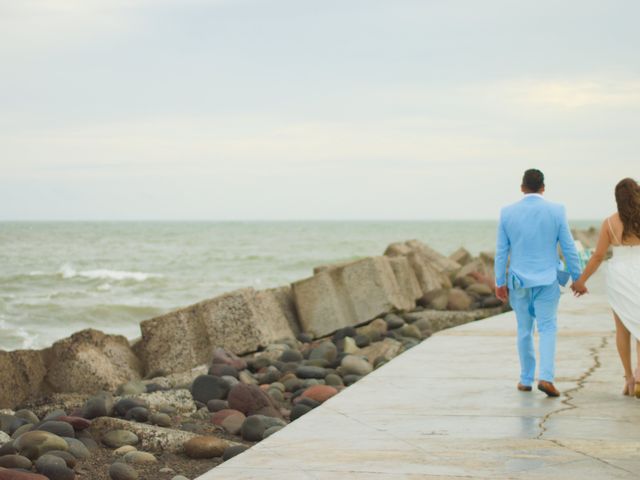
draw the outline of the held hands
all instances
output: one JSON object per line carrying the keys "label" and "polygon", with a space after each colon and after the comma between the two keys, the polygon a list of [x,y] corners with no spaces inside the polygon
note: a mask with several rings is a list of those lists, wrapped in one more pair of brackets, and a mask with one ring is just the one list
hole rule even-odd
{"label": "held hands", "polygon": [[508,290],[506,285],[502,286],[496,286],[495,289],[495,296],[505,304],[508,300]]}
{"label": "held hands", "polygon": [[572,283],[571,287],[570,287],[573,292],[574,296],[579,297],[589,292],[585,284],[584,280],[580,279],[578,279]]}

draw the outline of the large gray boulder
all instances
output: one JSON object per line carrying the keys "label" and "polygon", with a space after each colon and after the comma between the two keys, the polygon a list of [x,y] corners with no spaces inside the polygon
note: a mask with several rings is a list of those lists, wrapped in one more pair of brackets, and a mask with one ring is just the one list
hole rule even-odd
{"label": "large gray boulder", "polygon": [[415,299],[403,294],[389,259],[385,257],[369,257],[356,261],[319,269],[314,276],[294,283],[292,287],[302,329],[313,333],[318,336],[324,336],[344,327],[364,323],[386,313],[397,310],[409,310],[415,307]]}
{"label": "large gray boulder", "polygon": [[209,361],[214,347],[221,347],[239,355],[253,352],[283,338],[291,338],[295,336],[283,311],[273,292],[269,290],[257,291],[251,288],[245,288],[228,293],[141,323],[142,338],[137,347],[137,351],[144,360],[146,371],[161,370],[165,372],[177,372],[184,371]]}

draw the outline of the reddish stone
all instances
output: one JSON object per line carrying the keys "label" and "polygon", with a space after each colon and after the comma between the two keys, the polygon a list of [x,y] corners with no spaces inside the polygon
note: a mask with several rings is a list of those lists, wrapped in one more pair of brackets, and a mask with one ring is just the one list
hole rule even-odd
{"label": "reddish stone", "polygon": [[213,424],[220,426],[222,426],[222,422],[229,416],[238,413],[243,414],[237,410],[231,409],[224,409],[217,412],[215,412],[211,419]]}
{"label": "reddish stone", "polygon": [[72,416],[63,416],[56,418],[56,420],[68,423],[75,429],[73,430],[79,431],[87,429],[91,425],[91,421],[80,417]]}
{"label": "reddish stone", "polygon": [[314,385],[305,390],[302,394],[302,397],[310,398],[320,403],[324,403],[324,402],[338,393],[337,389],[331,386],[325,385]]}
{"label": "reddish stone", "polygon": [[219,347],[214,349],[212,360],[211,364],[222,364],[229,365],[235,368],[239,371],[246,369],[247,365],[246,361],[231,352]]}
{"label": "reddish stone", "polygon": [[18,471],[14,470],[6,469],[0,467],[0,480],[49,480],[47,477],[39,474]]}
{"label": "reddish stone", "polygon": [[222,422],[222,427],[229,433],[234,435],[238,435],[241,431],[243,423],[246,419],[245,415],[240,412],[236,412],[226,417]]}
{"label": "reddish stone", "polygon": [[275,403],[268,394],[255,385],[247,385],[239,383],[231,388],[227,400],[230,408],[239,411],[248,416],[259,414],[265,415],[277,418],[283,418]]}

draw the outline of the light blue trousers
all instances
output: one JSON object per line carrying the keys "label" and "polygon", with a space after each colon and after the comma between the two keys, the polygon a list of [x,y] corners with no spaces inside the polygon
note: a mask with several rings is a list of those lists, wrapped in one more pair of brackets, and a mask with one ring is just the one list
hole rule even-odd
{"label": "light blue trousers", "polygon": [[517,341],[521,371],[520,382],[524,385],[531,386],[535,378],[536,358],[534,344],[534,320],[537,325],[539,336],[539,347],[540,365],[538,379],[550,382],[554,382],[557,323],[557,311],[560,295],[560,290],[557,282],[552,285],[528,288],[515,288],[509,292],[510,304],[516,315],[518,327]]}

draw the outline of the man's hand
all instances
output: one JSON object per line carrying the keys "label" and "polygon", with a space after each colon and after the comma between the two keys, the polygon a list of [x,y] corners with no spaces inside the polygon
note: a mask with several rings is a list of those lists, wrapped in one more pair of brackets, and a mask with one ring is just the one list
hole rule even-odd
{"label": "man's hand", "polygon": [[570,287],[574,294],[574,296],[579,297],[589,292],[586,286],[584,281],[580,279],[578,279],[572,283],[571,287]]}
{"label": "man's hand", "polygon": [[506,285],[502,285],[504,286],[496,286],[495,289],[495,296],[505,304],[508,300],[508,290]]}

